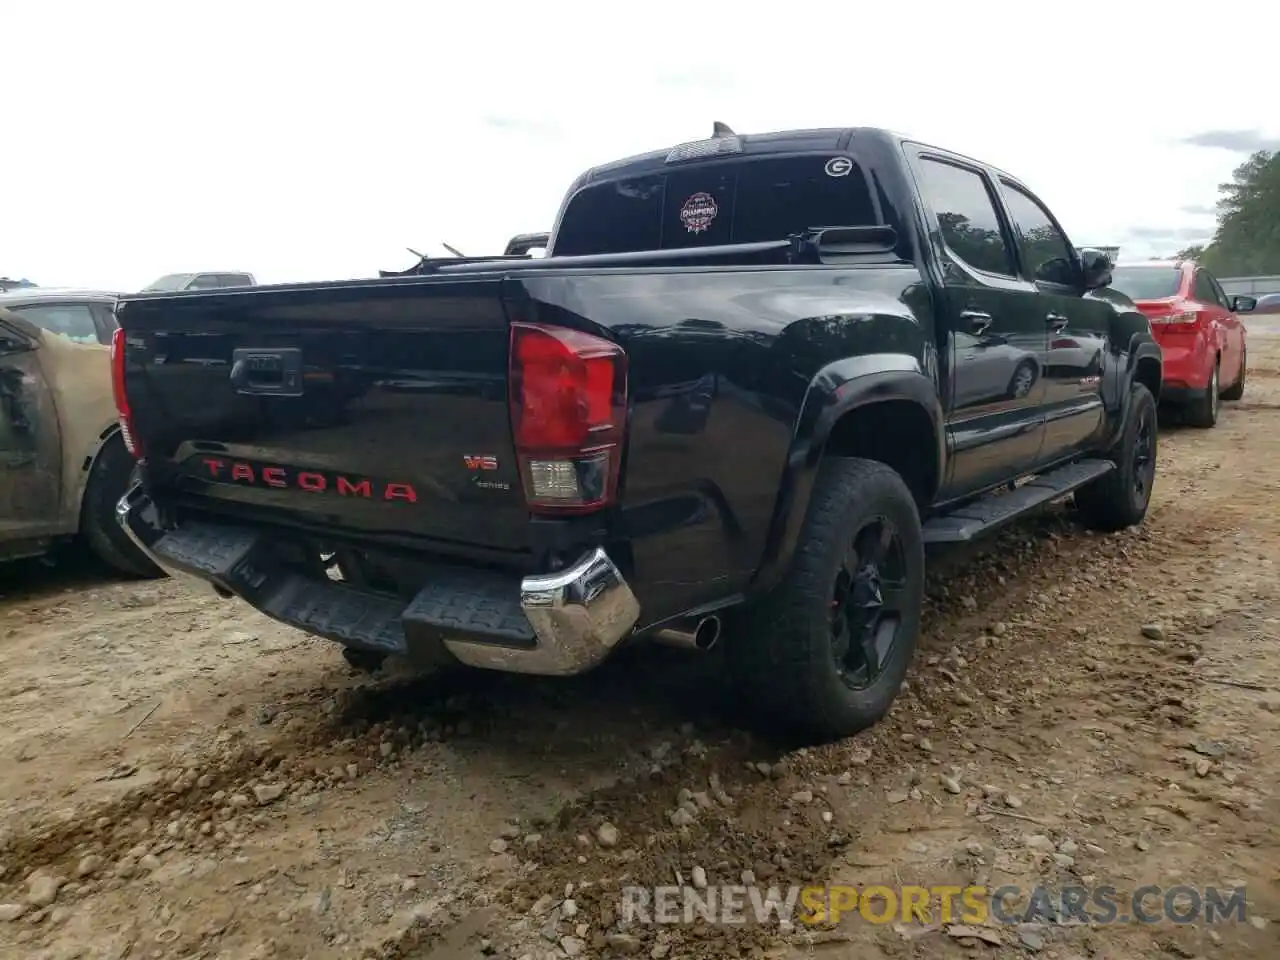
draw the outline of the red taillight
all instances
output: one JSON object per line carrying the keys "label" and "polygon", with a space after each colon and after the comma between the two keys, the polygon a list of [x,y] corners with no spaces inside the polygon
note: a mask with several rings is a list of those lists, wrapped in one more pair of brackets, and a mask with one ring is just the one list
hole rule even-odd
{"label": "red taillight", "polygon": [[513,434],[526,500],[532,511],[542,513],[585,513],[612,503],[616,494],[627,401],[626,358],[623,350],[608,340],[566,328],[519,322],[511,324],[510,363],[510,406]]}
{"label": "red taillight", "polygon": [[1172,301],[1153,301],[1138,304],[1139,309],[1150,321],[1153,325],[1168,326],[1180,329],[1192,329],[1199,319],[1200,306],[1194,302]]}
{"label": "red taillight", "polygon": [[125,333],[123,329],[118,328],[113,331],[110,352],[111,373],[113,396],[119,419],[122,439],[128,451],[136,458],[142,458],[142,448],[133,429],[129,402],[125,387]]}

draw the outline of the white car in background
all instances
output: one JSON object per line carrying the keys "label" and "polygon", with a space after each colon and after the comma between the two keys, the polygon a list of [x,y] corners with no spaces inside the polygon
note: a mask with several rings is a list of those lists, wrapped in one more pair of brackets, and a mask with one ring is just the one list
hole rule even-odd
{"label": "white car in background", "polygon": [[203,290],[255,286],[256,281],[253,275],[247,272],[227,271],[207,271],[196,273],[180,273],[165,275],[144,288],[142,292],[176,292],[188,290]]}
{"label": "white car in background", "polygon": [[126,535],[116,519],[115,506],[130,484],[135,463],[120,435],[110,360],[110,345],[117,326],[114,315],[117,293],[108,291],[72,290],[31,286],[0,293],[0,562],[49,554],[78,537],[106,564],[123,575],[150,578],[164,575]]}

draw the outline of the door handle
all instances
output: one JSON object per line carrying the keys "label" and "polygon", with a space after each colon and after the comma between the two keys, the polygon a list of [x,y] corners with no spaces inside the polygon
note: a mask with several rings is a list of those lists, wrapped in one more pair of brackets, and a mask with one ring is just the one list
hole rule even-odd
{"label": "door handle", "polygon": [[1060,333],[1069,324],[1069,317],[1052,312],[1046,315],[1046,322],[1054,333]]}
{"label": "door handle", "polygon": [[989,329],[993,322],[993,317],[986,312],[971,310],[961,311],[960,318],[965,324],[969,332],[980,337]]}

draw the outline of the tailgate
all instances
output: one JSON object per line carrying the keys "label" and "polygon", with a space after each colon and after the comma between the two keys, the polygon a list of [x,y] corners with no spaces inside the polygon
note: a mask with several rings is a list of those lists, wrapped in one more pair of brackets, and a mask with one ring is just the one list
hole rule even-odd
{"label": "tailgate", "polygon": [[223,513],[253,516],[356,536],[387,535],[399,540],[428,539],[509,551],[528,549],[528,517],[513,449],[508,406],[508,326],[501,295],[501,276],[421,279],[409,284],[356,282],[125,299],[118,312],[125,342],[125,386],[134,430],[156,494]]}

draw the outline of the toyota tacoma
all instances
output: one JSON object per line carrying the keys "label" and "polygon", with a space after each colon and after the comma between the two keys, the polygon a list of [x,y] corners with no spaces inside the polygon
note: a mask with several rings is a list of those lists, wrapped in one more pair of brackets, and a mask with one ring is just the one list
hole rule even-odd
{"label": "toyota tacoma", "polygon": [[540,258],[433,260],[406,277],[125,296],[113,349],[115,403],[141,478],[117,508],[126,532],[164,569],[197,577],[285,623],[343,644],[352,663],[373,668],[387,655],[529,674],[570,675],[592,670],[624,644],[654,640],[705,649],[722,637],[729,679],[765,724],[819,742],[849,735],[884,716],[907,674],[920,626],[926,545],[965,543],[1067,494],[1084,524],[1112,532],[1143,521],[1155,476],[1162,358],[1148,322],[1126,298],[1096,296],[1111,280],[1107,256],[1075,248],[1047,207],[1021,181],[987,164],[877,129],[826,129],[743,136],[719,126],[714,137],[592,168],[570,185]]}

